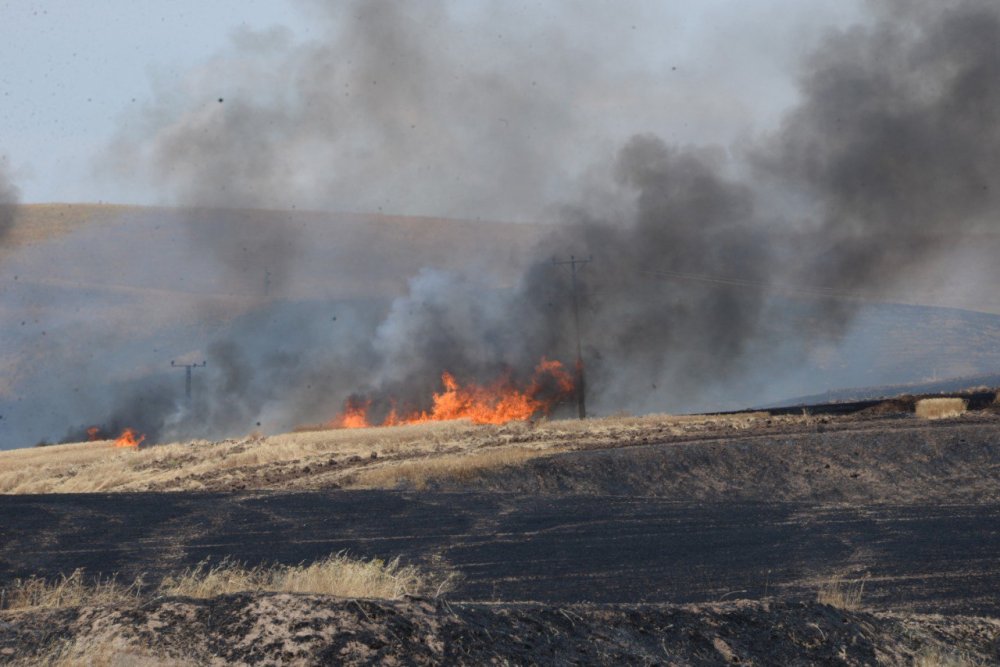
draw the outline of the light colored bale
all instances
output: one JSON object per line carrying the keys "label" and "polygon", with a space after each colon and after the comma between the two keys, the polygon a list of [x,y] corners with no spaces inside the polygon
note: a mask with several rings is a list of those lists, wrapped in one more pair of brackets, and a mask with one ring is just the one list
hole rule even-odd
{"label": "light colored bale", "polygon": [[967,405],[966,399],[950,397],[948,398],[930,398],[917,401],[915,409],[916,416],[922,418],[932,420],[937,419],[941,419],[960,416],[965,413]]}

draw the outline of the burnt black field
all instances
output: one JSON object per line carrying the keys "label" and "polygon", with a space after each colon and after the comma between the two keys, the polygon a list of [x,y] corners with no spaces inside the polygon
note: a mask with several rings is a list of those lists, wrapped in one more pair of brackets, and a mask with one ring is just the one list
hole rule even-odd
{"label": "burnt black field", "polygon": [[797,503],[688,503],[648,498],[596,496],[529,497],[499,494],[332,491],[328,492],[239,494],[167,493],[0,496],[0,582],[32,575],[54,577],[80,567],[93,576],[146,577],[150,582],[169,571],[227,557],[250,564],[308,562],[342,550],[359,557],[402,558],[406,562],[429,563],[439,558],[462,575],[462,583],[451,596],[455,600],[624,603],[693,602],[765,598],[812,599],[821,582],[837,575],[851,580],[866,576],[865,604],[877,608],[986,615],[1000,614],[1000,504],[839,506]]}

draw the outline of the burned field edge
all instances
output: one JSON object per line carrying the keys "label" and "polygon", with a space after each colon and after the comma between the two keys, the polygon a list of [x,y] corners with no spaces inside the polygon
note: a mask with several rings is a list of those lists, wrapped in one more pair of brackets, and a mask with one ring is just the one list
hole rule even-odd
{"label": "burned field edge", "polygon": [[996,657],[997,622],[988,619],[887,614],[845,610],[819,604],[772,601],[719,603],[708,605],[576,605],[556,607],[534,603],[486,604],[435,601],[416,597],[398,601],[338,600],[317,596],[239,594],[206,600],[167,597],[139,607],[97,608],[89,607],[24,614],[12,624],[0,625],[0,654],[25,662],[51,653],[53,645],[67,658],[102,652],[123,659],[175,660],[174,664],[245,663],[256,664],[382,664],[386,663],[475,665],[509,661],[518,664],[644,664],[664,662],[698,665],[739,664],[779,664],[910,665],[921,659],[965,659],[971,664],[987,664]]}
{"label": "burned field edge", "polygon": [[[723,477],[717,485],[679,499],[773,499],[750,475],[741,481],[736,470],[725,469],[723,460],[749,448],[755,453],[743,462],[753,467],[770,461],[777,467],[792,465],[784,475],[794,477],[797,489],[803,476],[849,474],[853,480],[817,495],[781,492],[777,500],[879,500],[880,494],[893,501],[885,471],[916,460],[926,470],[898,470],[908,476],[903,486],[910,489],[909,476],[953,479],[984,474],[972,464],[990,466],[997,440],[988,433],[1000,420],[993,390],[950,394],[959,407],[954,419],[927,419],[913,416],[917,406],[943,401],[940,396],[904,396],[886,399],[706,415],[629,417],[623,416],[584,420],[545,420],[479,426],[461,421],[402,427],[316,430],[266,437],[256,435],[216,441],[199,441],[113,450],[110,441],[0,452],[0,493],[297,490],[351,488],[397,488],[415,490],[488,489],[492,491],[573,493],[629,493],[665,496],[656,485],[677,486],[669,478],[620,488],[611,479],[592,489],[587,480],[564,478],[557,489],[540,469],[550,463],[584,459],[580,452],[605,450],[618,462],[631,457],[611,450],[655,447],[669,461],[683,454],[694,458],[686,464]],[[952,460],[943,471],[933,469],[929,458],[912,459],[907,440],[925,450],[929,447]],[[964,501],[974,497],[961,483],[950,489],[947,500]],[[697,455],[701,446],[721,457],[719,463]],[[929,486],[923,491],[940,500],[946,488]],[[516,480],[519,471],[536,473],[533,481]],[[859,493],[856,489],[868,479],[878,487]],[[809,465],[808,457],[822,453],[817,469]],[[968,429],[964,437],[949,438],[942,434]],[[849,441],[852,432],[865,447],[853,447]],[[785,454],[796,450],[796,461],[789,463]],[[843,452],[850,452],[856,461],[844,460]],[[874,437],[881,429],[890,435],[886,438]],[[569,477],[579,477],[580,470],[569,470]],[[997,495],[983,486],[988,498]]]}
{"label": "burned field edge", "polygon": [[[107,615],[117,641],[141,640],[173,654],[183,633],[215,633],[204,621],[232,614],[273,634],[257,649],[275,661],[320,656],[355,662],[404,654],[475,664],[490,645],[483,633],[504,637],[494,654],[536,661],[558,653],[600,662],[683,656],[690,664],[716,664],[722,657],[782,661],[796,655],[828,660],[827,652],[849,647],[847,664],[871,664],[873,654],[888,664],[908,664],[928,652],[969,656],[986,664],[999,658],[1000,583],[993,557],[1000,549],[1000,499],[995,498],[998,424],[992,391],[965,394],[970,412],[959,418],[927,421],[912,416],[918,397],[817,406],[780,413],[749,412],[722,427],[671,434],[625,429],[585,442],[577,451],[554,451],[525,461],[431,481],[423,490],[338,490],[330,486],[289,493],[296,476],[288,476],[272,487],[235,492],[32,494],[0,496],[3,531],[0,580],[37,573],[55,576],[80,566],[93,573],[156,577],[201,561],[230,557],[250,563],[300,563],[342,551],[364,558],[403,558],[413,564],[444,563],[463,577],[448,602],[301,602],[311,596],[237,595],[201,602],[162,600],[149,613],[169,617],[172,630],[149,643],[150,632],[129,627],[132,611],[118,609],[77,609],[4,616],[0,646],[30,653],[51,639],[38,625],[55,622],[76,642],[94,635],[81,627]],[[819,452],[837,473],[826,486],[813,482],[766,502],[727,492],[716,484],[728,474],[733,488],[746,483],[739,469],[768,451],[778,452],[767,468],[782,475],[757,479],[757,489],[807,478],[800,464]],[[861,613],[815,604],[818,590],[836,581],[865,584]],[[485,430],[484,448],[522,444],[534,427]],[[201,658],[243,659],[240,644],[220,638],[197,649]],[[701,605],[682,621],[647,635],[652,620],[682,613],[676,602]],[[294,607],[299,630],[289,634],[276,615],[284,604]],[[714,461],[717,465],[701,485],[664,484],[668,478],[693,480]],[[343,618],[345,633],[323,634],[332,617]],[[918,469],[886,467],[892,458],[921,462]],[[421,648],[409,640],[424,624],[430,627]],[[362,469],[384,464],[387,456],[356,461]],[[437,638],[463,654],[434,653]],[[908,479],[938,469],[937,478]],[[966,492],[940,490],[965,482]],[[643,469],[646,481],[637,484],[634,470]],[[775,638],[770,623],[789,631]],[[878,451],[877,460],[858,455]]]}

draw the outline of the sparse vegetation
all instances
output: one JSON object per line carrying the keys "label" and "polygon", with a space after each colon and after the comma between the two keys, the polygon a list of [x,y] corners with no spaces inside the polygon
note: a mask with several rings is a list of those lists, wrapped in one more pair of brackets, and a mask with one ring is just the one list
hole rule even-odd
{"label": "sparse vegetation", "polygon": [[931,420],[948,418],[960,416],[965,413],[967,405],[965,399],[959,398],[928,398],[917,401],[915,408],[915,412],[918,417]]}
{"label": "sparse vegetation", "polygon": [[20,610],[38,608],[57,608],[78,606],[86,604],[109,605],[135,601],[140,596],[143,585],[141,578],[128,585],[123,585],[113,578],[105,580],[87,581],[83,570],[78,569],[54,582],[33,576],[25,579],[16,579],[11,585],[0,590],[0,610]]}
{"label": "sparse vegetation", "polygon": [[387,562],[379,559],[358,560],[339,553],[310,564],[249,567],[226,559],[215,565],[205,562],[175,575],[168,575],[154,588],[145,587],[141,578],[127,585],[114,579],[88,581],[81,569],[54,581],[33,577],[15,580],[12,585],[0,591],[0,610],[52,609],[83,606],[131,604],[154,596],[178,596],[202,598],[241,592],[305,593],[357,598],[398,599],[406,595],[438,597],[452,590],[458,576],[442,567],[431,571],[400,563],[398,558]]}
{"label": "sparse vegetation", "polygon": [[838,577],[831,579],[821,586],[817,594],[817,602],[848,611],[860,609],[864,590],[866,578],[854,581],[846,581]]}
{"label": "sparse vegetation", "polygon": [[419,595],[437,597],[452,590],[455,580],[454,573],[428,573],[414,566],[403,566],[397,558],[387,562],[377,559],[366,561],[352,559],[342,553],[308,565],[263,567],[248,567],[225,560],[214,566],[204,563],[176,575],[164,579],[159,588],[159,594],[203,598],[239,592],[276,592],[321,594],[341,597],[364,598],[398,599],[406,595]]}

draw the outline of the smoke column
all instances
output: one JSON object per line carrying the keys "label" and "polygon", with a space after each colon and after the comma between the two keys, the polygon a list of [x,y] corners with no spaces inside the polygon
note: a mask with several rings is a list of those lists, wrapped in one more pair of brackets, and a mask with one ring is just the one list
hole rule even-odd
{"label": "smoke column", "polygon": [[[950,3],[874,3],[869,22],[825,36],[799,67],[799,100],[772,132],[731,148],[681,145],[636,127],[618,150],[606,150],[615,132],[598,132],[572,108],[614,78],[615,58],[544,31],[532,35],[536,49],[474,48],[444,3],[409,4],[382,2],[311,5],[325,37],[303,46],[282,31],[238,35],[234,48],[206,66],[183,93],[206,101],[177,112],[178,98],[166,96],[141,125],[140,137],[123,134],[115,145],[123,163],[166,185],[182,206],[303,207],[513,218],[546,211],[560,219],[516,287],[498,290],[487,277],[427,270],[413,277],[408,293],[388,306],[352,313],[343,354],[319,358],[320,334],[227,333],[211,346],[206,394],[226,397],[227,410],[206,407],[199,426],[217,433],[269,410],[302,416],[300,386],[320,384],[331,407],[356,391],[387,399],[426,400],[443,370],[482,381],[505,369],[524,374],[542,355],[571,357],[568,277],[548,261],[556,254],[596,255],[582,275],[586,350],[598,410],[691,409],[718,401],[753,400],[754,386],[739,381],[795,361],[810,347],[799,326],[805,320],[830,337],[846,329],[857,308],[852,301],[788,298],[766,288],[787,285],[879,294],[918,276],[967,235],[994,230],[1000,207],[1000,9],[994,3],[974,0]],[[279,226],[245,237],[217,232],[234,227],[198,223],[194,235],[208,257],[241,269],[263,261],[294,265],[296,232]],[[615,95],[667,85],[664,72],[625,77]],[[714,280],[663,280],[660,271]],[[167,416],[152,414],[167,435]],[[222,80],[226,92],[207,93]]]}
{"label": "smoke column", "polygon": [[0,244],[10,231],[15,221],[17,209],[20,199],[20,191],[12,182],[5,159],[0,155]]}

